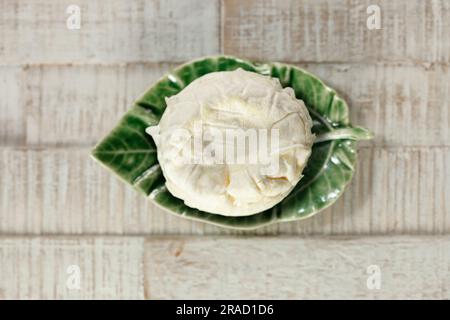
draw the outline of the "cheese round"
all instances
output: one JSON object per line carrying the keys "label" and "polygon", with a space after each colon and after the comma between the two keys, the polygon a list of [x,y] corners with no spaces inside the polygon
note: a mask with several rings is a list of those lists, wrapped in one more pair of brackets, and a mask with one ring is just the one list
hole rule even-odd
{"label": "cheese round", "polygon": [[274,206],[287,196],[302,177],[302,172],[310,155],[314,137],[311,131],[312,120],[303,102],[296,98],[292,88],[283,88],[277,79],[238,69],[234,71],[208,73],[191,83],[178,94],[166,99],[167,107],[158,125],[147,129],[157,145],[157,155],[169,192],[178,198],[182,199],[187,206],[211,213],[227,216],[244,216],[261,212]]}

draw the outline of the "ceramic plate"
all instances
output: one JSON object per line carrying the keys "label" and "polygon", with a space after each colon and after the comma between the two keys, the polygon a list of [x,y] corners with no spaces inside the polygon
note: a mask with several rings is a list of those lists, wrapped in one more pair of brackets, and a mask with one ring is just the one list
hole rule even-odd
{"label": "ceramic plate", "polygon": [[[102,164],[140,192],[146,195],[158,205],[172,213],[188,218],[202,221],[225,227],[244,229],[254,228],[276,222],[297,220],[308,218],[334,203],[343,192],[346,186],[352,178],[355,169],[356,155],[356,140],[370,138],[370,134],[366,129],[350,126],[347,103],[315,76],[300,68],[285,63],[255,63],[229,56],[219,56],[200,59],[181,65],[152,85],[148,90],[123,117],[113,130],[92,150],[92,156]],[[284,87],[288,86],[293,88],[298,99],[303,100],[307,107],[314,122],[313,131],[319,138],[314,145],[302,179],[285,199],[270,210],[244,217],[229,217],[201,211],[186,206],[183,201],[171,195],[165,186],[165,181],[158,163],[156,148],[152,138],[144,132],[146,128],[157,124],[166,107],[165,98],[176,94],[194,80],[210,72],[230,71],[240,68],[250,71],[278,78]]]}

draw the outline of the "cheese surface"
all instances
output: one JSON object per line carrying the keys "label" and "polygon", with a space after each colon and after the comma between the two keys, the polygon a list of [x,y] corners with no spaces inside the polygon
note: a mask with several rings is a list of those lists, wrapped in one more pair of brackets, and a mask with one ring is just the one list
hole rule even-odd
{"label": "cheese surface", "polygon": [[166,187],[174,196],[183,200],[187,206],[211,213],[229,216],[242,216],[254,214],[271,208],[285,198],[302,177],[302,172],[311,153],[314,136],[311,132],[312,120],[303,102],[297,99],[292,88],[282,88],[278,80],[255,73],[238,69],[234,71],[208,73],[192,82],[178,94],[166,99],[167,107],[158,125],[146,129],[156,142],[158,159],[166,182]]}

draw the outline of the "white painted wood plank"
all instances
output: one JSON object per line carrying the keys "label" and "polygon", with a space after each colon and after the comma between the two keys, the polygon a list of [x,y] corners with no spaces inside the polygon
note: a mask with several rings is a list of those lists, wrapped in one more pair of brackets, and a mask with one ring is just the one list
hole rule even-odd
{"label": "white painted wood plank", "polygon": [[350,107],[350,113],[353,123],[370,128],[376,135],[374,140],[364,145],[393,146],[408,146],[429,145],[433,146],[450,145],[450,70],[449,66],[418,64],[414,65],[380,64],[369,65],[353,64],[307,64],[302,66],[306,69],[316,74],[325,82],[337,90],[347,101]]}
{"label": "white painted wood plank", "polygon": [[[399,0],[395,1],[385,0],[350,0],[321,0],[315,1],[299,0],[254,0],[248,1],[226,0],[222,9],[224,48],[225,53],[262,60],[270,60],[325,62],[412,61],[442,62],[447,64],[450,60],[450,3],[445,0]],[[381,30],[368,30],[367,25],[367,9],[371,5],[378,5],[381,10]]]}
{"label": "white painted wood plank", "polygon": [[[5,121],[0,114],[0,120],[7,122],[11,114],[16,115],[16,110],[26,109],[26,115],[16,117],[26,118],[26,144],[31,145],[90,145],[97,142],[110,131],[123,114],[140,95],[158,79],[175,65],[132,64],[123,66],[58,66],[30,67],[25,70],[26,84],[25,99],[14,104],[15,96],[10,96]],[[374,140],[363,145],[392,146],[450,146],[450,68],[442,66],[379,64],[375,65],[345,64],[307,64],[301,66],[318,75],[348,100],[353,122],[371,129],[377,135]],[[19,131],[17,137],[9,139],[20,143],[24,135]],[[14,135],[16,131],[12,131],[9,135]]]}
{"label": "white painted wood plank", "polygon": [[448,224],[450,220],[450,202],[445,195],[449,192],[450,185],[449,181],[450,171],[447,165],[450,161],[450,148],[396,148],[392,149],[376,148],[360,148],[358,164],[355,177],[341,199],[330,208],[310,219],[294,224],[281,224],[278,232],[293,234],[386,234],[423,233],[432,234],[447,233],[450,229]]}
{"label": "white painted wood plank", "polygon": [[98,165],[90,158],[88,149],[20,150],[2,149],[0,153],[0,234],[40,234],[44,233],[57,234],[88,234],[92,233],[105,234],[142,233],[146,232],[154,234],[171,233],[198,233],[204,231],[202,224],[194,225],[187,221],[163,212],[155,207],[143,196]]}
{"label": "white painted wood plank", "polygon": [[450,232],[450,173],[450,147],[420,148],[366,148],[359,149],[359,159],[355,177],[341,199],[330,208],[312,218],[302,221],[278,224],[248,232],[227,230],[171,215],[157,208],[132,188],[126,185],[89,158],[89,149],[60,149],[36,150],[4,149],[0,151],[0,233],[15,234],[202,234],[312,235],[395,234],[414,233],[437,234]]}
{"label": "white painted wood plank", "polygon": [[[66,238],[44,238],[0,238],[0,299],[140,299],[144,298],[142,261],[143,257],[143,240],[139,238]],[[77,286],[76,275],[79,275],[79,290]],[[70,269],[71,265],[79,269]]]}
{"label": "white painted wood plank", "polygon": [[[75,1],[64,0],[26,1],[2,0],[0,4],[0,64],[55,63],[109,63],[141,61],[183,61],[199,56],[215,54],[219,51],[219,5],[217,0],[148,0],[134,0],[130,1],[112,0],[108,1],[94,0],[80,0]],[[66,20],[70,17],[66,12],[69,5],[78,5],[81,11],[81,28],[77,30],[69,30],[66,26]]]}
{"label": "white painted wood plank", "polygon": [[[311,238],[307,239],[291,238],[261,238],[219,239],[203,238],[169,239],[147,239],[145,257],[146,298],[157,299],[346,299],[450,299],[450,237],[382,237],[360,238]],[[380,273],[380,288],[371,290],[367,286],[369,266],[378,266]]]}
{"label": "white painted wood plank", "polygon": [[22,145],[25,141],[25,116],[24,111],[26,103],[23,94],[24,81],[22,68],[17,67],[0,67],[0,145]]}
{"label": "white painted wood plank", "polygon": [[123,66],[61,66],[31,67],[27,69],[26,111],[26,143],[30,145],[92,145],[96,143],[111,130],[136,99],[157,80],[171,68],[167,65],[132,64]]}

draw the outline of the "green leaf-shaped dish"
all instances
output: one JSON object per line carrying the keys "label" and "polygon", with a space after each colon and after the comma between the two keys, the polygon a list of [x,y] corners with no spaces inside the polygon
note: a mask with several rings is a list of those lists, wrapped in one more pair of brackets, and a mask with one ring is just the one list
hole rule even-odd
{"label": "green leaf-shaped dish", "polygon": [[[229,56],[220,56],[200,59],[182,65],[163,77],[146,92],[123,117],[116,127],[93,149],[92,156],[128,183],[146,195],[158,205],[172,213],[188,218],[202,221],[225,227],[245,229],[258,227],[276,222],[304,219],[331,205],[342,193],[352,177],[356,160],[356,140],[370,138],[370,133],[362,128],[354,128],[349,124],[348,107],[346,102],[314,75],[292,65],[280,63],[255,63]],[[231,71],[239,68],[278,78],[284,87],[288,86],[293,88],[297,97],[304,101],[314,121],[313,132],[319,137],[313,147],[311,156],[304,171],[304,176],[290,194],[281,202],[271,209],[257,214],[241,217],[230,217],[204,212],[186,206],[183,201],[171,195],[165,186],[165,181],[158,163],[155,144],[150,136],[145,133],[145,129],[158,123],[166,107],[165,98],[177,94],[192,81],[208,73],[220,71]]]}

